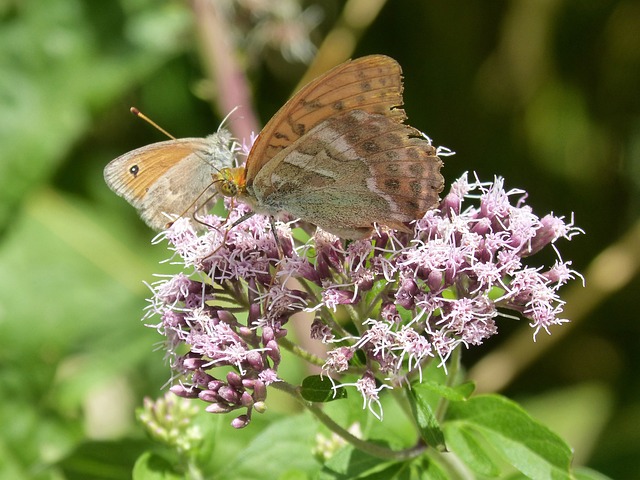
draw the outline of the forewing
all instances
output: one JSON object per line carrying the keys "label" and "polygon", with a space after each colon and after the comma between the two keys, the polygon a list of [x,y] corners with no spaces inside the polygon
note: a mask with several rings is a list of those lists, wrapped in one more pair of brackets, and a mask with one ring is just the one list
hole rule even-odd
{"label": "forewing", "polygon": [[371,55],[341,64],[309,83],[294,95],[269,121],[256,140],[247,159],[246,174],[247,182],[251,183],[261,168],[274,157],[315,127],[324,121],[352,110],[358,110],[383,115],[397,123],[401,123],[406,117],[402,104],[402,73],[400,65],[392,58],[382,55]]}
{"label": "forewing", "polygon": [[164,175],[184,158],[196,151],[200,142],[196,143],[199,139],[182,139],[160,142],[145,146],[127,153],[110,162],[104,169],[104,177],[107,184],[115,193],[124,198],[136,208],[157,179]]}
{"label": "forewing", "polygon": [[139,211],[140,215],[147,224],[157,230],[164,228],[168,220],[164,213],[179,215],[185,213],[202,194],[204,202],[210,194],[205,191],[211,183],[211,174],[212,170],[207,161],[207,141],[203,138],[186,138],[156,143],[132,151],[113,160],[104,168],[104,177],[107,184],[115,193],[124,198]]}

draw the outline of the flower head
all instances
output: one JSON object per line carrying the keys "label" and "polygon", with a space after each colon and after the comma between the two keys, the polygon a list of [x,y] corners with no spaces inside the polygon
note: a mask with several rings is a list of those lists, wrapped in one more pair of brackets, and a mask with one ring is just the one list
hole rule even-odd
{"label": "flower head", "polygon": [[[479,345],[498,332],[499,318],[513,318],[512,311],[527,319],[535,334],[566,322],[561,316],[564,303],[557,294],[561,285],[580,275],[561,259],[554,243],[561,238],[569,240],[581,230],[552,213],[540,218],[524,202],[527,193],[519,189],[505,190],[502,177],[486,184],[465,175],[455,181],[439,206],[414,223],[412,235],[379,228],[372,237],[345,244],[339,238],[319,230],[310,236],[288,224],[279,224],[275,233],[268,218],[256,215],[230,228],[247,210],[243,205],[233,205],[228,219],[212,216],[205,218],[206,231],[198,233],[186,218],[178,220],[162,235],[187,271],[155,283],[148,313],[161,319],[154,327],[167,338],[167,349],[177,382],[171,390],[182,397],[197,397],[209,403],[208,412],[244,411],[231,423],[239,428],[248,425],[253,411],[264,411],[268,385],[281,380],[277,372],[281,361],[280,340],[288,335],[287,324],[292,315],[301,311],[314,312],[315,318],[309,336],[329,346],[322,370],[337,388],[351,385],[362,395],[364,406],[381,419],[380,391],[416,379],[422,381],[424,365],[433,359],[444,364],[455,348]],[[532,265],[531,256],[551,244],[558,255],[555,264],[549,267]]]}

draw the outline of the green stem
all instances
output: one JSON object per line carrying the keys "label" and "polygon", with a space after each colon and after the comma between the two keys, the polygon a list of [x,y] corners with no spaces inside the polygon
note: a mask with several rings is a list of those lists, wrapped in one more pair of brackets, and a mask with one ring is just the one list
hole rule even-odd
{"label": "green stem", "polygon": [[[295,355],[305,360],[314,365],[321,367],[325,364],[325,360],[313,354],[293,343],[285,337],[285,338],[278,339],[278,344]],[[340,373],[343,374],[348,373],[361,376],[367,369],[363,367],[353,366],[349,366],[346,371]]]}
{"label": "green stem", "polygon": [[[450,360],[448,363],[448,372],[446,376],[446,386],[451,387],[455,385],[457,381],[457,376],[460,368],[461,360],[461,345],[454,349],[451,355]],[[442,420],[446,411],[449,402],[443,396],[440,400],[436,409],[435,416],[440,421]]]}
{"label": "green stem", "polygon": [[188,465],[187,470],[188,474],[188,478],[195,480],[204,480],[204,476],[201,470],[198,465],[194,462],[190,462]]}
{"label": "green stem", "polygon": [[291,395],[319,419],[318,420],[330,430],[360,450],[372,456],[388,460],[401,461],[412,459],[422,455],[428,447],[424,445],[417,445],[411,448],[402,450],[394,450],[372,443],[363,440],[356,437],[339,425],[332,419],[323,412],[321,408],[314,403],[304,399],[300,393],[298,388],[286,382],[275,382],[272,386]]}
{"label": "green stem", "polygon": [[311,353],[295,344],[286,338],[286,337],[278,339],[278,344],[282,347],[303,359],[314,365],[321,367],[325,363],[323,359]]}
{"label": "green stem", "polygon": [[322,321],[330,327],[334,335],[339,336],[343,338],[350,338],[351,334],[338,323],[334,317],[333,313],[330,309],[323,305],[320,310],[320,317]]}
{"label": "green stem", "polygon": [[363,318],[368,317],[373,310],[377,304],[383,297],[391,288],[391,283],[387,283],[384,287],[381,288],[375,296],[368,304],[365,309],[362,313]]}
{"label": "green stem", "polygon": [[348,311],[350,317],[360,336],[363,334],[365,329],[363,327],[360,315],[352,305],[346,304],[342,306]]}
{"label": "green stem", "polygon": [[319,298],[318,300],[317,294],[311,286],[309,282],[304,278],[295,278],[298,282],[303,288],[307,294],[314,299],[315,303],[319,303]]}

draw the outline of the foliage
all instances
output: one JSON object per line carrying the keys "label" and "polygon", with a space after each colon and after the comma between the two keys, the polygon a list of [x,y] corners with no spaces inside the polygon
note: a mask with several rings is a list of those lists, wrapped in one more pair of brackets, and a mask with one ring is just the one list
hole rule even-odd
{"label": "foliage", "polygon": [[[508,472],[509,458],[527,459],[522,471],[551,477],[568,462],[567,446],[542,424],[559,433],[572,448],[575,478],[601,478],[583,464],[620,479],[638,467],[638,330],[633,296],[638,289],[638,186],[640,182],[637,87],[640,77],[636,3],[627,1],[544,3],[431,2],[389,1],[371,23],[357,25],[342,16],[345,1],[319,2],[322,16],[307,14],[305,26],[321,21],[309,36],[317,47],[337,25],[353,35],[340,46],[356,45],[346,56],[385,53],[399,60],[404,69],[406,109],[412,124],[458,152],[443,168],[448,182],[469,169],[486,178],[498,174],[530,192],[529,202],[541,211],[574,212],[586,234],[572,244],[573,267],[586,273],[587,285],[583,292],[568,291],[566,315],[576,327],[556,337],[554,350],[545,340],[517,342],[522,325],[505,326],[496,340],[461,359],[483,391],[489,379],[529,412],[500,396],[469,396],[464,388],[441,409],[431,398],[435,389],[440,397],[447,381],[438,377],[430,390],[416,388],[411,403],[429,444],[439,444],[434,418],[450,450],[463,460],[465,472],[479,477]],[[105,188],[101,170],[109,160],[132,149],[164,138],[126,113],[134,104],[177,136],[203,136],[215,130],[222,119],[211,113],[215,95],[206,61],[208,50],[197,34],[191,4],[160,0],[122,0],[110,2],[2,0],[0,4],[0,356],[1,478],[127,478],[176,471],[176,456],[148,439],[132,415],[145,396],[160,397],[169,370],[154,347],[158,336],[138,322],[148,291],[141,281],[150,282],[166,252],[149,244],[152,236],[130,207]],[[241,432],[231,428],[229,418],[200,414],[193,420],[204,433],[197,463],[202,471],[228,478],[398,478],[452,478],[447,464],[434,452],[407,462],[383,462],[345,445],[322,466],[312,452],[317,432],[330,435],[285,394],[269,393],[269,410]],[[284,102],[307,67],[284,59],[276,45],[236,54],[250,81],[257,109],[265,120]],[[357,394],[325,404],[325,409],[345,427],[359,423],[366,437],[400,449],[413,444],[412,427],[404,411],[384,401],[385,423],[367,417]],[[285,361],[288,376],[301,382],[309,374],[296,362]],[[497,412],[518,420],[523,430],[506,428]],[[549,447],[534,455],[531,440],[543,441]],[[485,376],[480,355],[496,360]]]}

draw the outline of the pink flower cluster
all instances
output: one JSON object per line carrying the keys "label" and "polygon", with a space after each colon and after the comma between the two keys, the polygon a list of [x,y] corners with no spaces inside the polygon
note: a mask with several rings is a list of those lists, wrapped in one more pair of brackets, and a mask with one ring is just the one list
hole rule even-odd
{"label": "pink flower cluster", "polygon": [[281,339],[287,336],[286,324],[293,314],[304,310],[316,314],[309,336],[328,346],[322,369],[336,387],[354,386],[363,397],[364,405],[380,418],[379,392],[416,377],[421,381],[424,363],[434,360],[444,364],[456,347],[478,345],[497,332],[496,319],[512,311],[528,319],[535,333],[566,321],[561,316],[564,302],[557,296],[559,287],[579,275],[558,256],[553,267],[531,266],[526,259],[560,238],[570,239],[581,230],[551,213],[539,219],[525,203],[525,191],[504,189],[501,177],[490,183],[470,182],[467,175],[455,181],[440,205],[415,223],[413,235],[381,228],[370,238],[347,243],[321,230],[306,236],[303,231],[279,222],[274,236],[269,219],[257,214],[229,229],[247,210],[242,204],[232,208],[229,219],[211,216],[201,219],[207,229],[199,233],[190,220],[180,219],[162,234],[187,272],[161,280],[154,285],[148,315],[159,314],[158,331],[164,335],[176,382],[171,391],[183,397],[197,397],[209,403],[208,412],[245,411],[232,422],[238,428],[248,425],[253,411],[263,412],[268,384],[279,381]]}

